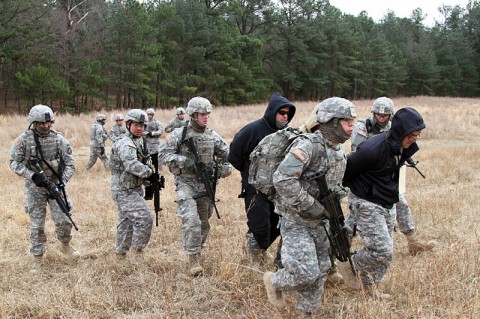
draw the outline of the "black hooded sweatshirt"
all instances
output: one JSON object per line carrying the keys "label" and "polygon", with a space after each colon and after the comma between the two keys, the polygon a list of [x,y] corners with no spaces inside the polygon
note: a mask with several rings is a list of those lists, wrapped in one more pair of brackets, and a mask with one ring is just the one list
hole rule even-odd
{"label": "black hooded sweatshirt", "polygon": [[343,185],[349,187],[351,192],[362,199],[378,204],[389,209],[399,200],[399,171],[401,166],[415,153],[420,149],[415,141],[408,149],[401,149],[401,143],[406,136],[416,131],[420,131],[426,127],[422,117],[415,109],[407,107],[399,110],[393,117],[391,128],[389,131],[376,135],[368,139],[359,145],[356,151],[349,154],[347,158],[347,165],[343,180]]}
{"label": "black hooded sweatshirt", "polygon": [[[230,150],[228,160],[235,168],[241,172],[242,180],[242,186],[243,190],[247,190],[248,182],[248,171],[250,163],[249,156],[253,150],[264,137],[277,131],[276,122],[276,113],[282,108],[289,107],[288,122],[292,120],[295,114],[296,109],[292,102],[282,96],[276,91],[271,97],[263,117],[248,124],[241,129],[234,137],[230,145]],[[253,187],[250,185],[251,190],[254,191]]]}

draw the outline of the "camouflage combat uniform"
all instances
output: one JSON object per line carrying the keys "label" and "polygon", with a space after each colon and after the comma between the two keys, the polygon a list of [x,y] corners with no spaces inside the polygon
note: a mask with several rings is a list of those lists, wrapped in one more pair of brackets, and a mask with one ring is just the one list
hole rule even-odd
{"label": "camouflage combat uniform", "polygon": [[176,117],[175,118],[171,120],[167,126],[165,128],[165,132],[168,133],[172,132],[175,128],[180,128],[184,126],[188,121],[188,119],[185,119],[181,120],[180,118]]}
{"label": "camouflage combat uniform", "polygon": [[[146,147],[149,154],[153,154],[158,153],[160,144],[160,137],[163,133],[163,127],[161,123],[155,119],[150,120],[145,124],[147,125],[143,135],[144,135],[146,143]],[[148,114],[155,114],[153,109],[149,109],[145,112]]]}
{"label": "camouflage combat uniform", "polygon": [[[117,227],[115,252],[120,255],[124,255],[129,251],[130,247],[137,250],[141,250],[146,247],[150,239],[151,235],[153,221],[150,210],[146,204],[143,197],[144,193],[142,186],[144,182],[152,173],[152,169],[141,162],[143,158],[143,138],[136,138],[129,132],[116,140],[113,145],[110,163],[111,175],[111,185],[112,197],[118,207],[118,215],[119,223]],[[125,120],[127,122],[128,114]]]}
{"label": "camouflage combat uniform", "polygon": [[99,117],[97,115],[97,120],[92,126],[90,130],[90,156],[85,169],[89,170],[96,162],[98,157],[102,161],[105,168],[108,169],[108,159],[105,150],[105,142],[107,139],[107,133],[104,127],[98,120]]}
{"label": "camouflage combat uniform", "polygon": [[[50,128],[49,134],[42,134],[33,127],[20,135],[16,140],[11,152],[10,165],[11,170],[17,174],[25,178],[25,189],[26,209],[30,219],[30,236],[31,244],[30,253],[35,256],[42,256],[45,252],[45,245],[47,240],[45,232],[45,223],[47,202],[50,206],[52,218],[55,226],[55,230],[57,238],[61,243],[68,244],[72,238],[71,233],[72,225],[69,219],[62,211],[54,199],[49,198],[46,187],[37,187],[32,180],[33,173],[38,173],[36,169],[30,164],[32,160],[39,161],[40,165],[47,176],[53,182],[58,183],[59,181],[55,174],[47,166],[42,160],[41,162],[42,157],[34,139],[34,134],[37,134],[43,157],[53,169],[61,178],[64,185],[68,182],[74,173],[75,169],[74,164],[73,153],[68,141],[59,133]],[[71,202],[67,199],[70,206]]]}
{"label": "camouflage combat uniform", "polygon": [[125,127],[122,123],[122,125],[120,125],[117,123],[115,123],[111,128],[109,135],[109,139],[113,142],[121,136],[127,132]]}
{"label": "camouflage combat uniform", "polygon": [[[319,190],[315,181],[306,181],[316,173],[326,174],[326,178],[329,188],[336,188],[340,186],[345,169],[346,161],[342,143],[333,143],[318,130],[314,133],[305,134],[293,142],[288,153],[275,172],[273,178],[274,185],[277,192],[274,198],[276,212],[281,216],[282,251],[281,252],[283,268],[272,275],[272,286],[277,290],[282,291],[297,290],[296,308],[306,313],[313,313],[318,309],[323,291],[323,287],[329,270],[331,266],[330,253],[330,247],[325,228],[329,228],[325,209],[318,200]],[[331,116],[334,112],[341,113],[338,109],[343,108],[345,117],[335,116],[341,118],[352,118],[356,116],[353,104],[344,99],[332,98],[323,101],[322,109],[330,111]],[[321,123],[329,121],[330,117]]]}

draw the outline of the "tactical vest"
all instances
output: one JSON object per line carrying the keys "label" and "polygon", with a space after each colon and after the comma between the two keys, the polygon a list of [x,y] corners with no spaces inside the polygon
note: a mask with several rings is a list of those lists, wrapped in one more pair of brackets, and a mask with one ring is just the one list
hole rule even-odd
{"label": "tactical vest", "polygon": [[[52,129],[46,137],[38,137],[44,160],[48,163],[58,176],[62,176],[63,172],[63,162],[59,150],[60,146],[59,145],[58,133]],[[31,129],[25,132],[27,137],[26,140],[25,164],[31,171],[36,171],[31,164],[32,159],[39,162],[42,169],[47,177],[56,182],[57,179],[54,173],[42,160],[42,157],[35,142],[34,131]]]}

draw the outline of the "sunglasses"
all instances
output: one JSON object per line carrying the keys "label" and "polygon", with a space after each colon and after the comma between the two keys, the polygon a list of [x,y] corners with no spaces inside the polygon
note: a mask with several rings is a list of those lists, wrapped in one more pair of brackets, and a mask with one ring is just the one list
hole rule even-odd
{"label": "sunglasses", "polygon": [[279,114],[283,116],[286,115],[288,115],[289,111],[279,110],[281,111],[276,112]]}

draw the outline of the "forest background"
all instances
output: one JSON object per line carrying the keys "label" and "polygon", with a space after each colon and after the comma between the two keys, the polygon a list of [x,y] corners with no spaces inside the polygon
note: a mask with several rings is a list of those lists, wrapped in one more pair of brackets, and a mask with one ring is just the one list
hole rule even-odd
{"label": "forest background", "polygon": [[352,99],[370,99],[379,96],[442,96],[475,97],[480,94],[480,4],[477,0],[469,2],[466,7],[438,5],[444,18],[431,27],[424,26],[425,16],[421,9],[414,10],[409,18],[400,18],[390,11],[377,23],[364,12],[357,16],[345,14],[324,0],[143,0],[1,0],[0,5],[0,113],[26,113],[32,105],[40,103],[50,105],[55,111],[79,114],[87,111],[154,107],[161,110],[184,105],[191,97],[197,95],[207,97],[216,105],[229,106],[264,102],[274,90],[295,101],[317,101],[334,95]]}

